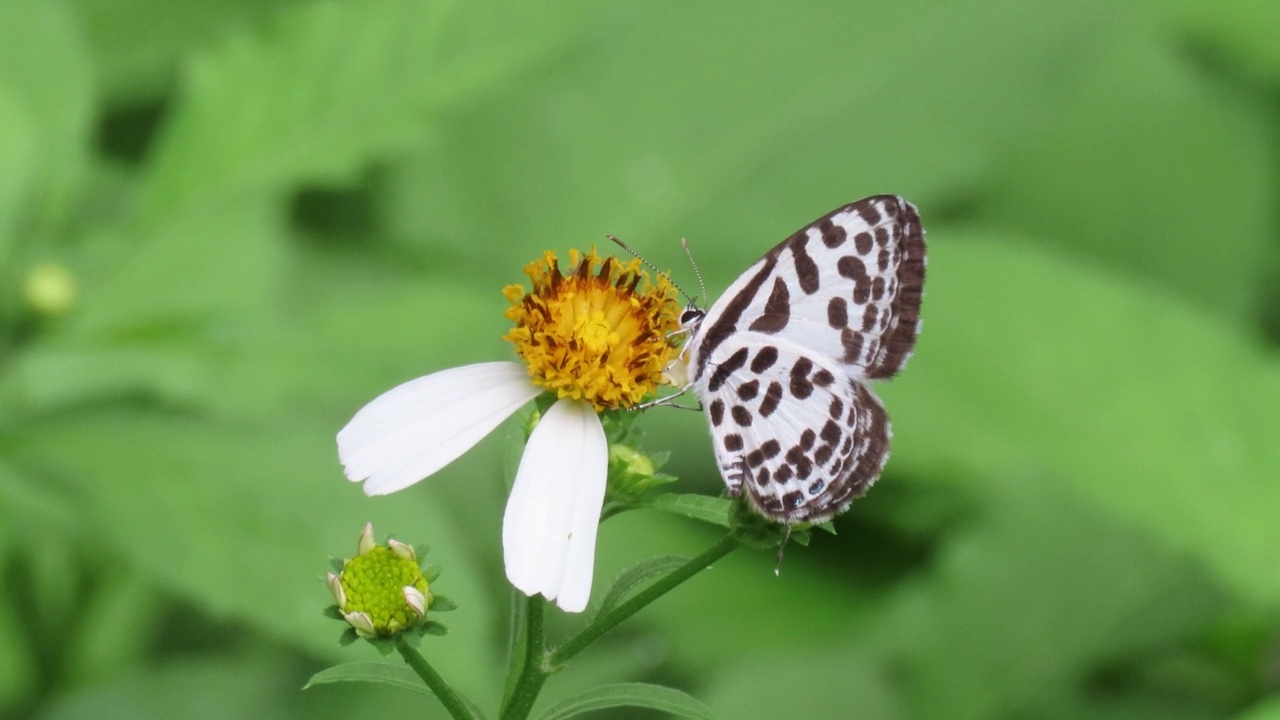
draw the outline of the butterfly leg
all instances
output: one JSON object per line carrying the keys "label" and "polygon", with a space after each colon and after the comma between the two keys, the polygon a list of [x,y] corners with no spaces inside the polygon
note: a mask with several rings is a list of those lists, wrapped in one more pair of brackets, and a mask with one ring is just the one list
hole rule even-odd
{"label": "butterfly leg", "polygon": [[687,394],[689,390],[688,385],[674,394],[665,396],[627,408],[632,411],[640,411],[648,409],[652,407],[665,406],[677,409],[699,411],[703,410],[700,402],[695,406],[691,406],[674,403],[674,400]]}
{"label": "butterfly leg", "polygon": [[780,576],[780,570],[784,555],[784,550],[790,539],[792,527],[790,523],[786,523],[784,536],[777,550],[776,562],[774,571],[776,576]]}

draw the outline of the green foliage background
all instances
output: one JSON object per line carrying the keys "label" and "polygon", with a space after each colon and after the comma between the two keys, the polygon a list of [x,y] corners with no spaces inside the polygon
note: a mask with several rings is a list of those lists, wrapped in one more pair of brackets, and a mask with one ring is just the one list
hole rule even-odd
{"label": "green foliage background", "polygon": [[[409,542],[431,542],[445,592],[462,606],[426,654],[452,682],[486,706],[501,688],[507,596],[498,543],[510,438],[495,437],[426,484],[375,500],[342,479],[332,436],[362,403],[397,383],[442,367],[505,357],[502,289],[542,250],[589,246],[613,232],[693,286],[678,240],[688,236],[714,296],[772,244],[828,209],[871,193],[902,193],[920,206],[931,242],[924,333],[908,371],[881,390],[895,422],[894,456],[876,489],[808,548],[790,547],[779,579],[771,552],[741,551],[661,601],[547,685],[546,704],[601,683],[640,679],[684,688],[727,718],[1280,718],[1280,201],[1280,3],[1243,1],[870,3],[651,2],[505,5],[424,0],[321,1],[7,0],[0,13],[0,717],[311,718],[444,713],[405,693],[343,685],[298,691],[315,669],[372,652],[336,647],[339,626],[321,617],[327,556],[349,555],[365,520]],[[643,556],[700,551],[714,532],[655,512],[610,519],[601,532],[596,585]],[[719,483],[700,416],[659,409],[642,418],[652,449],[669,449],[682,490],[716,493]],[[53,315],[32,304],[28,281],[50,262],[70,271],[77,293],[68,312]]]}

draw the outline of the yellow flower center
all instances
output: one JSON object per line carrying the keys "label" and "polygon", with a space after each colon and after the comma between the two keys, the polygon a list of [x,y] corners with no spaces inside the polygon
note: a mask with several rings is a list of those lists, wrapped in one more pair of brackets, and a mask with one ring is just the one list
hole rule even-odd
{"label": "yellow flower center", "polygon": [[552,252],[524,268],[534,287],[528,291],[520,285],[507,286],[503,293],[512,304],[505,316],[517,324],[504,338],[514,344],[535,383],[558,394],[562,398],[585,399],[598,410],[633,406],[657,388],[678,347],[670,335],[679,328],[680,307],[671,284],[663,275],[652,281],[637,259],[623,264],[613,257],[600,258],[592,248],[585,256],[571,249],[568,272],[562,273]]}

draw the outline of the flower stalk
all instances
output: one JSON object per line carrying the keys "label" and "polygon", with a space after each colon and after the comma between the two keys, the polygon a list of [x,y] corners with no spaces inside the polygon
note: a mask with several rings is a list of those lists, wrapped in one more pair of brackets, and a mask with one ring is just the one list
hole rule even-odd
{"label": "flower stalk", "polygon": [[455,691],[417,650],[411,646],[404,636],[397,636],[395,643],[396,650],[410,667],[424,682],[436,696],[455,720],[479,720],[459,694]]}
{"label": "flower stalk", "polygon": [[544,617],[546,601],[534,595],[526,600],[524,620],[520,625],[521,633],[513,647],[512,668],[517,674],[499,716],[500,720],[523,720],[528,717],[547,677],[560,670],[573,658],[610,630],[740,546],[742,542],[730,533],[708,549],[609,611],[596,616],[584,629],[558,647],[551,649],[546,648]]}

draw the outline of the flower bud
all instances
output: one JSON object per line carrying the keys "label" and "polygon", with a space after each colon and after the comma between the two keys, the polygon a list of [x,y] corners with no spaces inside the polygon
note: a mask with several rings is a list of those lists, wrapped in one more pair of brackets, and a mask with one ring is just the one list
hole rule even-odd
{"label": "flower bud", "polygon": [[356,557],[342,561],[341,573],[328,573],[326,580],[337,605],[337,611],[359,637],[366,639],[387,638],[421,625],[432,602],[427,580],[417,562],[416,553],[412,547],[391,539],[386,545],[378,545],[374,539],[372,525],[367,523],[358,540]]}

